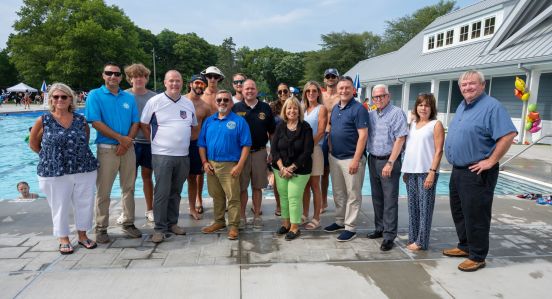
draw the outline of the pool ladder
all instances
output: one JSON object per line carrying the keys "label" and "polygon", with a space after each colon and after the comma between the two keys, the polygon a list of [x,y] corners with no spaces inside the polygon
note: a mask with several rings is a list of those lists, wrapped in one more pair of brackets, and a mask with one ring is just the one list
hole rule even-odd
{"label": "pool ladder", "polygon": [[549,134],[542,136],[537,140],[529,145],[518,153],[514,155],[505,161],[504,163],[500,164],[500,170],[504,170],[504,166],[508,163],[513,159],[517,157],[539,142],[541,140],[548,137],[552,137],[552,134]]}

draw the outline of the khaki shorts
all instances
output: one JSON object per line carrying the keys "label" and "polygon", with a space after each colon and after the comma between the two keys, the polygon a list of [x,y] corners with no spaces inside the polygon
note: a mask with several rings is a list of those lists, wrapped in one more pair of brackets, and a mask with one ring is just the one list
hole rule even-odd
{"label": "khaki shorts", "polygon": [[312,167],[311,176],[319,176],[323,175],[324,169],[324,158],[321,146],[317,144],[318,145],[314,145],[312,157]]}
{"label": "khaki shorts", "polygon": [[267,153],[266,149],[262,149],[255,152],[250,153],[247,159],[243,170],[240,176],[240,187],[241,191],[247,190],[250,180],[251,182],[252,189],[260,189],[264,188],[268,185],[267,170]]}

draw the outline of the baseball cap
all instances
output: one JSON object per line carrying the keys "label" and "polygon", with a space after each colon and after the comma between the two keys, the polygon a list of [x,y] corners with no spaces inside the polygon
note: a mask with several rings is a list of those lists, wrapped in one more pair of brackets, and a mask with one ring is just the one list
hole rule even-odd
{"label": "baseball cap", "polygon": [[196,74],[192,75],[189,81],[189,83],[191,83],[195,81],[199,80],[205,83],[206,84],[208,83],[205,77],[201,74]]}
{"label": "baseball cap", "polygon": [[225,77],[223,73],[217,67],[213,66],[209,66],[208,68],[201,72],[201,75],[214,74],[221,76],[220,82],[221,81],[225,78]]}
{"label": "baseball cap", "polygon": [[334,68],[330,68],[325,70],[324,75],[325,76],[329,74],[330,74],[334,75],[338,77],[340,76],[338,71],[336,71],[338,70]]}

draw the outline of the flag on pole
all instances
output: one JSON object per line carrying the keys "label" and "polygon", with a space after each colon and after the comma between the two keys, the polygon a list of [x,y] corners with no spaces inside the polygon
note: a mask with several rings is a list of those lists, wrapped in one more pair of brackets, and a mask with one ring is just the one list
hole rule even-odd
{"label": "flag on pole", "polygon": [[45,80],[43,80],[43,82],[40,89],[44,94],[47,90],[47,86]]}
{"label": "flag on pole", "polygon": [[360,98],[361,94],[361,87],[359,74],[357,73],[353,82],[353,83],[355,90],[355,96],[357,100],[362,102]]}
{"label": "flag on pole", "polygon": [[43,107],[46,108],[48,107],[48,103],[47,98],[48,98],[47,87],[45,80],[44,79],[40,89],[43,94],[42,93],[43,103]]}

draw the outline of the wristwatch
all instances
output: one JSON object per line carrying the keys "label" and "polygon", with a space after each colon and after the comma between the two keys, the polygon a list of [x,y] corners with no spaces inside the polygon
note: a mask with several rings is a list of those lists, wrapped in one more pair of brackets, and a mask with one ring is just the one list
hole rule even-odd
{"label": "wristwatch", "polygon": [[385,163],[392,166],[393,166],[394,162],[394,161],[389,160]]}

